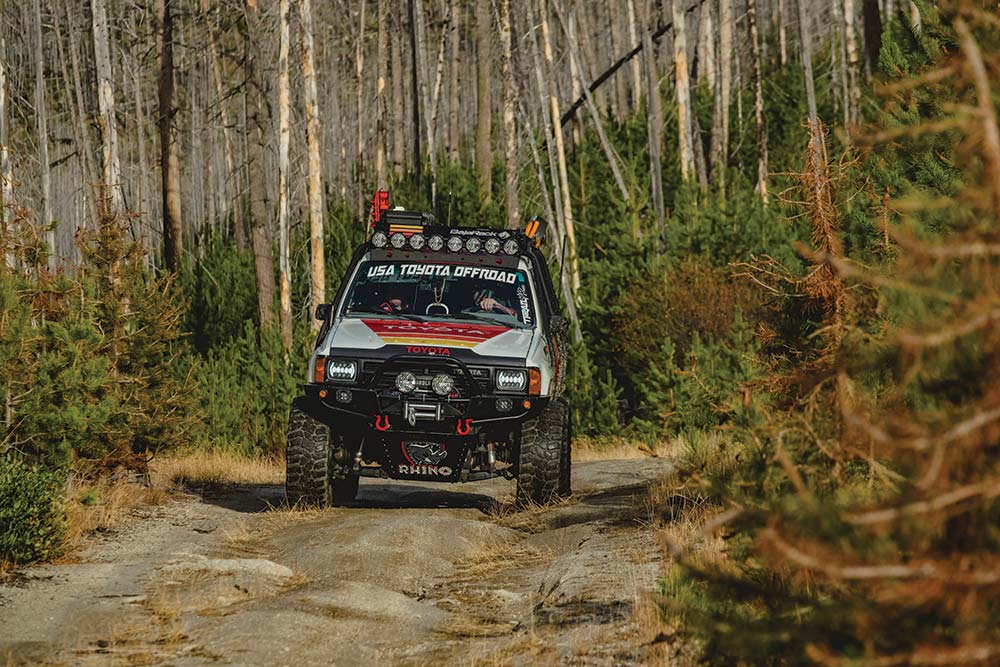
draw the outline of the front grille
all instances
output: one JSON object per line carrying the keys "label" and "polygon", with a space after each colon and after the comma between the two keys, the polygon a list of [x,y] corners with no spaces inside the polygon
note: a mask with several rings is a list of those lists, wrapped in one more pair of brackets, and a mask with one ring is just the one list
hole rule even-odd
{"label": "front grille", "polygon": [[[450,375],[459,398],[469,398],[474,392],[467,375],[453,362],[439,361],[401,360],[388,362],[372,361],[365,361],[362,366],[360,382],[365,386],[381,392],[396,392],[395,380],[398,374],[404,371],[412,372],[417,378],[417,393],[434,394],[430,384],[434,376],[443,373]],[[468,371],[477,386],[478,393],[489,392],[492,388],[492,372],[490,368],[472,367]]]}

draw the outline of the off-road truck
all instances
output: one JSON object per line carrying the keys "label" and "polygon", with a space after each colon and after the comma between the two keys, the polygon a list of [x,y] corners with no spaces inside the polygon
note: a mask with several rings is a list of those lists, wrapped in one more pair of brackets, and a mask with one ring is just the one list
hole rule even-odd
{"label": "off-road truck", "polygon": [[562,392],[567,365],[567,322],[561,311],[541,248],[546,224],[536,217],[520,230],[438,225],[430,214],[389,208],[388,193],[378,192],[374,198],[368,240],[357,248],[333,303],[317,306],[315,317],[322,322],[301,395],[292,401],[287,438],[286,491],[289,502],[336,504],[356,498],[360,476],[442,482],[461,482],[501,476],[516,480],[516,496],[521,502],[546,503],[570,493],[570,411]]}

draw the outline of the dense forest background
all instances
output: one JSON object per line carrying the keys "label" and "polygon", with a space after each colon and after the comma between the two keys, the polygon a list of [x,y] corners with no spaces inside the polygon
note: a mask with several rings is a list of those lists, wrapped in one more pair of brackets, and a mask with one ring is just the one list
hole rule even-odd
{"label": "dense forest background", "polygon": [[[997,499],[995,354],[997,223],[1000,212],[1000,146],[996,118],[1000,19],[985,4],[874,0],[612,0],[428,0],[313,3],[309,0],[90,0],[84,3],[9,0],[0,5],[0,155],[3,263],[0,267],[0,558],[19,562],[49,558],[65,547],[67,504],[91,501],[73,494],[75,479],[142,472],[159,451],[225,450],[255,457],[281,456],[287,411],[312,341],[311,309],[334,292],[365,226],[371,191],[388,187],[396,203],[454,223],[516,226],[535,213],[553,222],[550,260],[575,334],[569,392],[578,439],[647,449],[678,442],[684,475],[662,502],[661,529],[674,565],[661,581],[663,615],[683,618],[717,664],[993,664],[997,658]],[[701,518],[696,536],[672,534],[677,509]]]}

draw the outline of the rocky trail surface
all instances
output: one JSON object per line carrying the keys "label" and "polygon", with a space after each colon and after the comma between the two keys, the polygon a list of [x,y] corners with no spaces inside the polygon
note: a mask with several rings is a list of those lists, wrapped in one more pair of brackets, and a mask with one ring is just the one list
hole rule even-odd
{"label": "rocky trail surface", "polygon": [[281,509],[282,487],[266,486],[187,496],[143,512],[142,517],[121,530],[98,536],[71,561],[24,570],[0,585],[0,665],[282,665],[579,664],[641,664],[651,658],[649,639],[640,631],[642,602],[663,567],[648,524],[647,485],[671,473],[671,463],[660,459],[576,463],[573,498],[554,507],[517,510],[510,504],[514,484],[503,480],[455,485],[424,485],[364,479],[358,501],[348,507],[300,511]]}

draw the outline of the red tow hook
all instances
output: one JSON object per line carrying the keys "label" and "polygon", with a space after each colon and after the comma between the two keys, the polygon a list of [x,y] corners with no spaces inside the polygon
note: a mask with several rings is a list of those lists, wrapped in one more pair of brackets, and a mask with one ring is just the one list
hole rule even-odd
{"label": "red tow hook", "polygon": [[390,427],[389,419],[388,415],[376,415],[375,426],[376,430],[383,432],[388,431]]}
{"label": "red tow hook", "polygon": [[463,436],[471,434],[471,425],[474,419],[459,419],[457,425],[456,429],[456,433]]}

